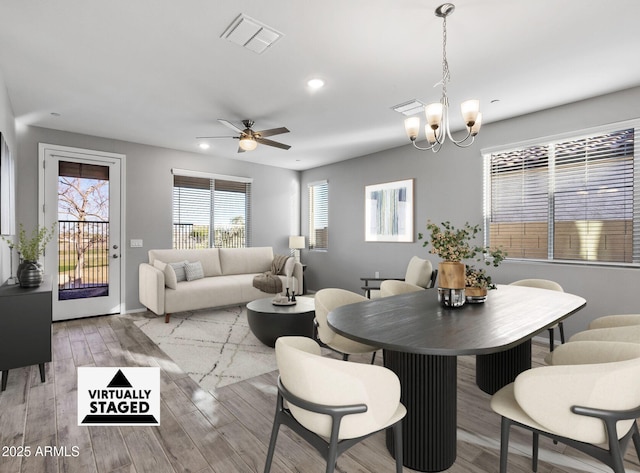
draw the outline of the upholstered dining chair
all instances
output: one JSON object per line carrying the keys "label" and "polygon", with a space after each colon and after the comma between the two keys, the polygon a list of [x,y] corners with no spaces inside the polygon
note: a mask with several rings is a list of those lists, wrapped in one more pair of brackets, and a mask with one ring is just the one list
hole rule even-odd
{"label": "upholstered dining chair", "polygon": [[357,342],[336,333],[328,326],[327,319],[328,314],[333,310],[344,305],[367,301],[368,299],[358,294],[346,290],[335,288],[326,288],[318,291],[315,295],[315,323],[317,334],[317,340],[324,346],[342,355],[344,361],[348,361],[349,355],[359,354],[372,353],[371,363],[375,362],[375,354],[379,347],[372,346]]}
{"label": "upholstered dining chair", "polygon": [[408,263],[404,278],[376,278],[364,277],[360,278],[365,284],[361,288],[367,298],[373,298],[381,296],[381,282],[388,280],[404,281],[410,284],[418,286],[425,289],[434,287],[437,277],[438,270],[433,268],[432,263],[428,260],[413,256]]}
{"label": "upholstered dining chair", "polygon": [[640,325],[632,325],[630,326],[615,326],[611,327],[590,329],[579,332],[570,337],[569,342],[581,341],[605,341],[626,342],[640,344]]}
{"label": "upholstered dining chair", "polygon": [[634,441],[636,451],[640,457],[640,437],[636,421],[640,416],[640,345],[620,342],[569,342],[557,348],[552,355],[554,365],[534,368],[521,373],[514,382],[506,386],[494,394],[491,400],[491,408],[502,417],[501,428],[500,473],[506,473],[510,427],[514,425],[533,432],[532,470],[537,472],[539,434],[548,437],[555,441],[568,445],[601,461],[618,473],[624,472],[623,458],[630,439]]}
{"label": "upholstered dining chair", "polygon": [[[552,290],[562,292],[564,291],[561,285],[554,281],[543,279],[523,279],[510,283],[510,285],[531,287]],[[561,343],[565,344],[565,337],[563,323],[561,322],[548,328],[549,336],[549,345],[550,351],[554,351],[555,346],[554,328],[559,328]]]}
{"label": "upholstered dining chair", "polygon": [[617,314],[615,315],[609,315],[600,317],[594,320],[589,324],[588,329],[595,329],[625,326],[640,325],[640,314]]}
{"label": "upholstered dining chair", "polygon": [[383,297],[421,291],[426,290],[423,287],[409,283],[405,281],[395,280],[383,280],[380,285],[380,296]]}
{"label": "upholstered dining chair", "polygon": [[314,340],[304,337],[279,337],[275,346],[276,359],[279,370],[277,404],[264,472],[270,472],[280,425],[285,424],[311,444],[327,460],[326,473],[334,472],[338,456],[352,446],[373,434],[387,428],[393,428],[396,473],[402,473],[402,420],[406,414],[406,409],[400,401],[400,384],[396,374],[382,366],[356,364],[320,356],[320,346]]}

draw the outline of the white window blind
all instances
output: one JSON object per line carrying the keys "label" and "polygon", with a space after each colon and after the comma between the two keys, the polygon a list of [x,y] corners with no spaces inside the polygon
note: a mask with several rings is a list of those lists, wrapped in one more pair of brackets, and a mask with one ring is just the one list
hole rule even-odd
{"label": "white window blind", "polygon": [[251,246],[250,236],[251,212],[251,183],[246,180],[240,181],[174,174],[173,201],[173,248],[207,248],[211,247],[234,248]]}
{"label": "white window blind", "polygon": [[624,128],[603,129],[585,136],[559,139],[507,151],[487,154],[488,163],[487,224],[490,246],[503,246],[511,258],[613,263],[640,263],[640,193],[639,177],[636,155],[638,133],[634,125]]}
{"label": "white window blind", "polygon": [[309,249],[319,249],[324,250],[328,249],[328,184],[325,180],[321,182],[313,183],[308,185],[309,209]]}

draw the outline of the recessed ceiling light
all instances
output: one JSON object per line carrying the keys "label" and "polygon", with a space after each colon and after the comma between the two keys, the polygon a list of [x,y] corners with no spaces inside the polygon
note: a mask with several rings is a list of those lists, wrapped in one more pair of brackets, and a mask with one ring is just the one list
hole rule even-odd
{"label": "recessed ceiling light", "polygon": [[325,84],[323,80],[318,78],[313,78],[315,79],[310,79],[307,83],[308,86],[312,89],[317,89],[315,90],[322,88]]}
{"label": "recessed ceiling light", "polygon": [[210,148],[210,145],[207,143],[200,143],[199,146],[201,149],[205,150]]}

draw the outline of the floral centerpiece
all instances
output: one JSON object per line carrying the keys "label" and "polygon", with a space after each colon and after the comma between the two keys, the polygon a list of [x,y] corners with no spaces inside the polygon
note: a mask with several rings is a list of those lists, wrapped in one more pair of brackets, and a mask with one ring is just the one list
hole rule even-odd
{"label": "floral centerpiece", "polygon": [[[499,248],[493,248],[475,244],[474,240],[481,231],[480,225],[472,225],[467,222],[461,228],[457,228],[448,221],[438,224],[428,221],[426,227],[429,232],[430,238],[422,244],[424,248],[431,244],[430,253],[437,255],[444,261],[439,264],[439,282],[438,287],[449,290],[449,297],[454,297],[454,292],[461,301],[458,305],[463,305],[465,289],[469,297],[478,298],[485,296],[487,289],[495,288],[490,277],[484,269],[478,269],[471,265],[467,266],[461,261],[474,259],[478,262],[483,261],[487,265],[492,265],[496,267],[505,259],[506,253]],[[426,237],[420,232],[417,238],[422,239]]]}

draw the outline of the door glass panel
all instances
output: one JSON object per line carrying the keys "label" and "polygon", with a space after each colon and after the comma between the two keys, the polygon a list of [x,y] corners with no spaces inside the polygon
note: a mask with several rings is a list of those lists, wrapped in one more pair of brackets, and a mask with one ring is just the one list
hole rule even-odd
{"label": "door glass panel", "polygon": [[59,228],[58,251],[58,300],[66,300],[109,296],[109,166],[61,161],[58,170],[58,224]]}

